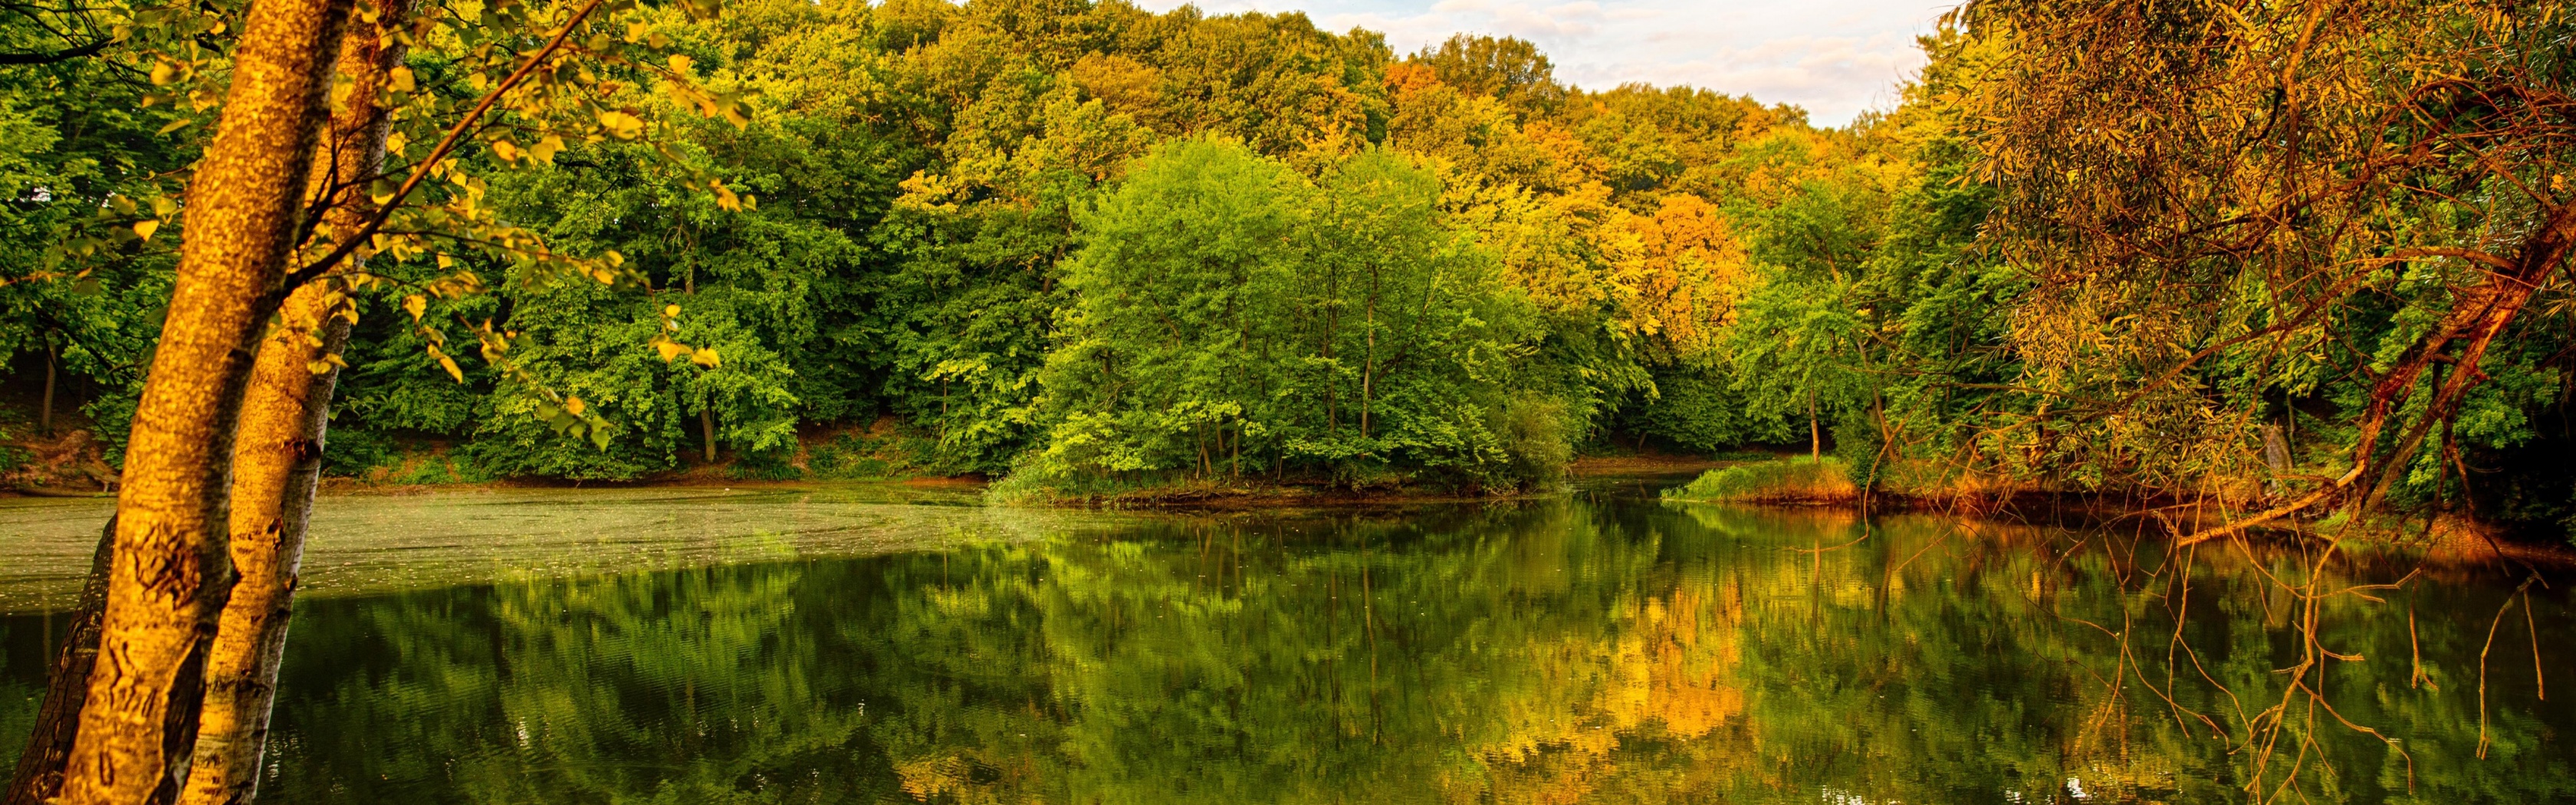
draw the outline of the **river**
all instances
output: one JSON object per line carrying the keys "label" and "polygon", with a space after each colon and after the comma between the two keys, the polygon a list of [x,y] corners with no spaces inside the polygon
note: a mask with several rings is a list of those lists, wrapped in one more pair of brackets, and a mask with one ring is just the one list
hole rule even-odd
{"label": "river", "polygon": [[[1517,803],[1640,802],[2013,803],[2096,801],[2576,802],[2576,628],[2562,574],[2441,568],[2299,546],[2207,546],[2181,557],[2137,536],[1941,518],[1727,508],[1653,501],[1654,481],[1593,482],[1571,497],[1484,504],[1188,516],[1013,510],[975,507],[971,493],[887,487],[739,490],[530,490],[324,499],[281,684],[263,803]],[[104,508],[95,501],[0,502],[11,558],[0,575],[0,763],[12,762],[35,711],[44,664]]]}

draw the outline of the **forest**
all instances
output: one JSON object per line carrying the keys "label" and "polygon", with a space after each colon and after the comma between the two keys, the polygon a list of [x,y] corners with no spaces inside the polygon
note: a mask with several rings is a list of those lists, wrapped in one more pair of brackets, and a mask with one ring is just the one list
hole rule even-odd
{"label": "forest", "polygon": [[[474,205],[517,240],[433,235],[350,304],[356,321],[331,427],[331,470],[360,475],[433,445],[453,478],[639,479],[722,458],[739,474],[840,476],[903,471],[1098,480],[1260,476],[1515,488],[1551,480],[1576,446],[1634,432],[1702,450],[1789,437],[1807,418],[1804,390],[1734,383],[1721,344],[1759,265],[1821,279],[1857,259],[1904,169],[1882,135],[1814,129],[1797,110],[1690,88],[1578,92],[1553,81],[1546,58],[1524,42],[1460,36],[1438,50],[1399,58],[1375,34],[1319,32],[1302,16],[1153,15],[1122,4],[898,2],[880,5],[740,4],[703,23],[678,12],[637,12],[710,92],[741,99],[740,120],[701,117],[634,80],[591,102],[636,128],[567,132],[547,117],[487,126],[452,158],[477,178]],[[190,109],[134,102],[154,91],[105,58],[21,71],[21,85],[97,107],[16,112],[35,133],[16,196],[69,182],[123,215],[68,217],[55,203],[18,209],[24,265],[47,264],[58,279],[12,287],[9,341],[21,379],[57,365],[114,465],[157,323],[172,242],[117,231],[161,212],[193,153]],[[441,367],[444,343],[480,329],[509,333],[509,363]],[[407,66],[419,93],[470,96],[441,56],[416,51]],[[549,422],[555,392],[597,411],[597,440]],[[541,254],[623,258],[610,283],[529,256]],[[650,342],[666,330],[704,360],[664,361]],[[1759,414],[1733,414],[1737,398],[1761,399]]]}
{"label": "forest", "polygon": [[[492,18],[540,34],[542,9],[507,3],[416,15],[391,81],[390,162],[440,157],[339,283],[331,315],[351,321],[330,415],[329,473],[408,481],[651,479],[706,466],[735,479],[978,474],[1039,495],[1080,496],[1141,487],[1259,482],[1509,491],[1551,485],[1575,454],[1627,450],[1832,452],[1862,484],[2267,500],[2286,485],[2366,499],[2368,510],[2461,511],[2553,539],[2576,510],[2576,483],[2546,457],[2565,442],[2567,64],[2566,14],[2544,3],[2380,3],[2334,11],[2192,3],[2168,15],[2076,2],[1994,2],[1963,7],[1921,45],[1930,60],[1895,108],[1822,129],[1797,109],[1696,87],[1571,88],[1528,42],[1468,35],[1399,55],[1375,32],[1324,32],[1302,15],[1150,13],[1116,1],[752,3],[619,9],[608,39],[556,55],[548,80],[442,139],[440,130],[498,82],[509,35],[457,25]],[[12,17],[3,145],[11,273],[0,332],[18,389],[21,475],[114,476],[159,333],[184,222],[182,191],[222,105],[229,8],[44,9]],[[48,442],[56,416],[85,422],[84,443]],[[2086,21],[2058,37],[2022,33],[2059,16]]]}
{"label": "forest", "polygon": [[[1972,0],[1941,18],[1897,104],[1839,127],[1720,88],[1568,85],[1530,42],[1464,34],[1407,54],[1370,30],[1322,31],[1304,14],[1153,13],[1117,0],[452,0],[4,1],[0,13],[0,343],[9,368],[0,468],[21,492],[117,495],[10,793],[11,802],[246,802],[254,791],[318,478],[403,484],[981,476],[1000,501],[1068,502],[1290,486],[1498,497],[1559,490],[1577,456],[1639,452],[1805,454],[1761,470],[1905,500],[1977,506],[2026,494],[2112,501],[2172,530],[2180,548],[2263,529],[2329,536],[2471,533],[2563,548],[2576,522],[2569,411],[2576,231],[2576,20],[2566,4],[2512,0],[2293,1]],[[2307,618],[2281,705],[2237,718],[2241,735],[2281,734],[2300,689],[2313,727],[2332,651],[2319,641],[2332,542],[2290,583]],[[2532,577],[2518,589],[2537,683],[2543,639],[2530,610]],[[2477,754],[2489,750],[2485,649],[2479,652]]]}

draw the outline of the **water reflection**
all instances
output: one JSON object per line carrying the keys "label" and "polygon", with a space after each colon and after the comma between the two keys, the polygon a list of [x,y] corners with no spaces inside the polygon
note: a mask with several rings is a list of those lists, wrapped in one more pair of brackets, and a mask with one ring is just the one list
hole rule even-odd
{"label": "water reflection", "polygon": [[[2166,565],[2153,546],[2088,543],[2030,528],[1601,501],[1555,501],[1391,516],[1249,517],[1143,523],[1116,533],[891,556],[713,567],[313,601],[297,617],[264,797],[277,803],[612,802],[1518,803],[1765,801],[1901,802],[2226,801],[2273,796],[2359,802],[2544,802],[2576,797],[2569,699],[2536,701],[2534,667],[2571,670],[2566,598],[2534,587],[2533,609],[2495,617],[2513,581],[2435,577],[2313,600],[2316,644],[2334,652],[2307,695],[2289,687],[2311,604],[2280,585],[2303,579],[2306,557],[2206,551],[2187,567]],[[32,690],[41,620],[7,620],[5,702]],[[2335,563],[2318,590],[2393,581],[2398,573]],[[13,752],[32,702],[0,707],[0,736]],[[2480,649],[2486,648],[2486,760],[2478,759]]]}

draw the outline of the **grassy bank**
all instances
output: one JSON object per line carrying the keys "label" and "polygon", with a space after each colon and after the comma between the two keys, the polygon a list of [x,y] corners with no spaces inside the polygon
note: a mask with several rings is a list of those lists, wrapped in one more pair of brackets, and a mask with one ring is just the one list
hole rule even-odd
{"label": "grassy bank", "polygon": [[1865,494],[1874,505],[1904,508],[1932,508],[1964,512],[1988,511],[2017,497],[2050,492],[2027,483],[2013,483],[1953,472],[1921,462],[1897,462],[1878,468],[1876,477],[1864,480],[1848,462],[1838,458],[1798,456],[1736,464],[1711,470],[1688,484],[1663,491],[1665,500],[1783,505],[1858,505]]}
{"label": "grassy bank", "polygon": [[1844,462],[1833,458],[1796,457],[1782,460],[1751,462],[1710,470],[1687,485],[1664,490],[1663,498],[1680,501],[1818,505],[1848,504],[1858,501],[1862,488],[1852,480]]}

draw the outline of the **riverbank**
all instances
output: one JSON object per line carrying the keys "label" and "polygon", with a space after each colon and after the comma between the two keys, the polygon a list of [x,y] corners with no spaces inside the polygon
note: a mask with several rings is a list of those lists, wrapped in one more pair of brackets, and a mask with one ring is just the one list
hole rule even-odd
{"label": "riverbank", "polygon": [[[2242,502],[2153,498],[2070,491],[1907,465],[1888,466],[1866,490],[1844,463],[1832,458],[1791,457],[1772,461],[1734,463],[1705,472],[1688,483],[1664,488],[1659,496],[1669,502],[1788,508],[1828,508],[1890,513],[1915,512],[2025,522],[2084,530],[2126,525],[2138,534],[2184,535],[2228,525],[2252,510]],[[2576,568],[2576,545],[2517,536],[2463,516],[2444,514],[2428,518],[2379,517],[2358,524],[2341,515],[2316,520],[2288,519],[2251,529],[2248,535],[2263,541],[2321,540],[2348,551],[2394,552],[2437,565],[2509,564],[2530,567]]]}
{"label": "riverbank", "polygon": [[992,496],[996,502],[1017,505],[1089,507],[1120,509],[1215,511],[1319,508],[1355,508],[1500,501],[1555,496],[1586,479],[1614,477],[1654,477],[1674,479],[1727,466],[1736,462],[1699,456],[1651,453],[1625,453],[1581,457],[1568,464],[1564,483],[1519,490],[1495,490],[1390,479],[1356,483],[1309,480],[1273,481],[1253,477],[1155,480],[1134,482],[1100,480],[1056,485],[1005,480],[995,483]]}

